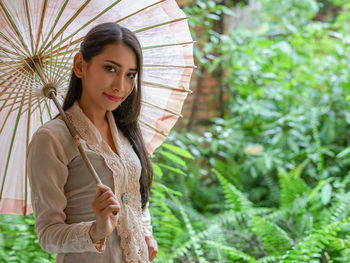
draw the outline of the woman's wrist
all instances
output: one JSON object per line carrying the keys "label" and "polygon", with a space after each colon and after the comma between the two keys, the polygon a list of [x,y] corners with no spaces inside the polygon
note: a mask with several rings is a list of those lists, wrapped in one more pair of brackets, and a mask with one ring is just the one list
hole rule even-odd
{"label": "woman's wrist", "polygon": [[96,222],[95,220],[92,224],[91,229],[90,227],[89,234],[91,239],[93,243],[95,243],[103,239],[105,237],[100,235],[97,232],[97,227]]}

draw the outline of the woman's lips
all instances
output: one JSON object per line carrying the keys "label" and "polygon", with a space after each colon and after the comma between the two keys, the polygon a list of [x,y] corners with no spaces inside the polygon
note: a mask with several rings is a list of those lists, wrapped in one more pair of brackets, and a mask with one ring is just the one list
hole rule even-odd
{"label": "woman's lips", "polygon": [[109,99],[115,102],[118,102],[122,100],[122,97],[119,97],[115,96],[105,93],[103,94]]}

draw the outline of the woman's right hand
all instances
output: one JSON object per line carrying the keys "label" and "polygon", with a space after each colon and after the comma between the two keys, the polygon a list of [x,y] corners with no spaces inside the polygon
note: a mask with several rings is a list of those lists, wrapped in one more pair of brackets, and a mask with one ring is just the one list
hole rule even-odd
{"label": "woman's right hand", "polygon": [[116,225],[116,215],[114,215],[120,211],[120,206],[118,201],[112,190],[108,186],[102,185],[98,185],[95,197],[92,203],[92,206],[95,212],[96,216],[96,221],[92,226],[89,232],[91,238],[93,242],[96,242],[111,234],[114,229]]}

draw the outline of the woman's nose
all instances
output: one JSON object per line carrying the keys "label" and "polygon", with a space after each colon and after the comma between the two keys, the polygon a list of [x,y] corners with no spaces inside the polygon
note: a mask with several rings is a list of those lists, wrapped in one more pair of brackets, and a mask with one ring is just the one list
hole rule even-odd
{"label": "woman's nose", "polygon": [[124,90],[125,86],[124,88],[125,82],[123,76],[118,75],[118,76],[115,77],[112,88],[114,90],[119,90],[117,91]]}

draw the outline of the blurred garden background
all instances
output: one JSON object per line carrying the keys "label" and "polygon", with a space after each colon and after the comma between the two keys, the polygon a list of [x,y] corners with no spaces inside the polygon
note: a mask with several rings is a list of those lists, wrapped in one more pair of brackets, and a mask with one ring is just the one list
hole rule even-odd
{"label": "blurred garden background", "polygon": [[[350,262],[350,128],[350,2],[346,0],[248,0],[244,1],[222,0],[185,0],[178,2],[188,16],[193,36],[197,43],[195,47],[196,66],[191,86],[192,92],[183,110],[184,117],[175,127],[166,142],[155,153],[152,159],[155,175],[150,203],[154,233],[160,247],[155,262],[259,262],[263,263],[272,262]],[[34,230],[34,217],[0,215],[0,262],[54,262],[55,255],[50,255],[40,249]]]}

